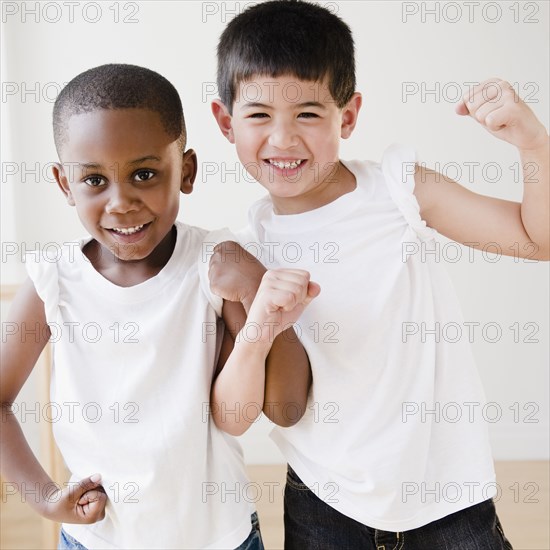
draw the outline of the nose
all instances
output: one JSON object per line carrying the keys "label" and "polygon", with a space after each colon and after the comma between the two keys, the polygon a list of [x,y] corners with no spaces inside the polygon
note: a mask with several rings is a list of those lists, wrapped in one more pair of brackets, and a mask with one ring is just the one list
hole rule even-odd
{"label": "nose", "polygon": [[108,214],[125,214],[132,211],[137,211],[139,208],[138,204],[139,202],[135,189],[130,185],[124,182],[120,183],[111,182],[108,201],[105,209]]}
{"label": "nose", "polygon": [[293,124],[288,122],[280,121],[272,129],[268,141],[269,145],[281,150],[289,149],[298,145],[299,139]]}

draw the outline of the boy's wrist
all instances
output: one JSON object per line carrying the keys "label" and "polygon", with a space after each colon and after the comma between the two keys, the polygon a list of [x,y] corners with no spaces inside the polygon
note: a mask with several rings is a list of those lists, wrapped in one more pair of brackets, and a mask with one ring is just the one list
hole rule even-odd
{"label": "boy's wrist", "polygon": [[241,297],[241,303],[244,308],[247,315],[249,314],[251,307],[256,295],[261,282],[261,278],[257,281],[251,281],[249,290],[247,294]]}
{"label": "boy's wrist", "polygon": [[55,504],[59,499],[59,487],[55,482],[51,481],[45,483],[40,486],[40,497],[38,502],[36,502],[36,511],[45,518],[55,521],[54,512]]}
{"label": "boy's wrist", "polygon": [[521,156],[538,157],[542,157],[547,158],[549,153],[550,142],[550,138],[548,134],[545,129],[543,129],[541,137],[534,142],[532,147],[526,148],[518,148],[519,152]]}
{"label": "boy's wrist", "polygon": [[262,281],[263,277],[268,270],[258,262],[256,262],[254,269],[247,272],[240,272],[240,289],[239,300],[248,315]]}
{"label": "boy's wrist", "polygon": [[247,321],[240,331],[236,339],[235,348],[239,348],[241,352],[249,358],[253,357],[263,362],[267,358],[278,332],[274,323],[265,323],[261,325],[253,321]]}

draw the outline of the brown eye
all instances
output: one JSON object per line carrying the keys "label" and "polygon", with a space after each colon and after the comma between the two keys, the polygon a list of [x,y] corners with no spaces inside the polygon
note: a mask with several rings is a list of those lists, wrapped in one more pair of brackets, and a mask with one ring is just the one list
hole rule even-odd
{"label": "brown eye", "polygon": [[105,185],[106,183],[103,177],[99,176],[91,176],[87,178],[84,181],[88,186],[93,187],[99,187]]}
{"label": "brown eye", "polygon": [[150,180],[155,174],[153,171],[149,170],[141,170],[137,172],[136,173],[134,177],[135,181],[142,182]]}

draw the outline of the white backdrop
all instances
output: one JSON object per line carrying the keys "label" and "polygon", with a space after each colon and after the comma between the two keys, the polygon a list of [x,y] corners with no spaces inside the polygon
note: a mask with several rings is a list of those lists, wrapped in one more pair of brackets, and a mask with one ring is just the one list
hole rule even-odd
{"label": "white backdrop", "polygon": [[[264,193],[238,165],[235,152],[219,132],[209,109],[215,94],[215,51],[218,37],[229,19],[253,2],[192,2],[188,1],[128,2],[2,2],[2,283],[19,283],[24,275],[19,261],[23,249],[69,240],[83,233],[74,210],[68,207],[53,182],[48,163],[56,160],[51,130],[51,112],[55,98],[62,85],[87,68],[110,62],[125,62],[146,66],[166,76],[181,93],[188,129],[188,145],[197,151],[201,165],[194,193],[182,198],[180,220],[210,228],[227,226],[235,230],[245,224],[247,207]],[[519,158],[512,146],[491,137],[472,120],[454,115],[454,102],[471,84],[496,75],[511,81],[548,128],[549,2],[481,2],[319,1],[351,24],[356,39],[358,88],[364,95],[364,105],[355,134],[342,144],[342,157],[378,159],[392,141],[414,144],[423,162],[478,192],[521,201],[522,185],[518,176]],[[465,320],[478,324],[472,343],[491,407],[487,411],[496,459],[548,458],[548,264],[501,258],[455,246],[442,247],[442,260],[447,263],[462,303]],[[266,435],[270,426],[261,422],[242,438],[249,463],[280,462],[280,456]],[[33,390],[31,381],[22,398]]]}

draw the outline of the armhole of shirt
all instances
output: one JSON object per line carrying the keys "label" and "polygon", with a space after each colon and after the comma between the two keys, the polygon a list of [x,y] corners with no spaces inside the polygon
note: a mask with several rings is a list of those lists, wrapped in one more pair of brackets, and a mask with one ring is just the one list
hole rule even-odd
{"label": "armhole of shirt", "polygon": [[410,229],[417,238],[423,241],[433,240],[438,232],[427,225],[426,221],[421,218],[419,205],[414,194],[416,162],[416,153],[411,147],[395,144],[385,151],[381,164],[382,171],[390,196],[403,215]]}
{"label": "armhole of shirt", "polygon": [[44,254],[44,251],[39,249],[25,254],[25,267],[28,274],[34,285],[37,294],[44,303],[45,316],[48,323],[54,322],[57,318],[57,311],[59,303],[59,277],[58,266],[59,258],[51,258]]}

